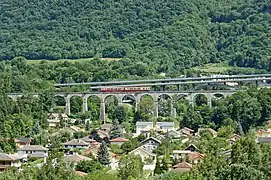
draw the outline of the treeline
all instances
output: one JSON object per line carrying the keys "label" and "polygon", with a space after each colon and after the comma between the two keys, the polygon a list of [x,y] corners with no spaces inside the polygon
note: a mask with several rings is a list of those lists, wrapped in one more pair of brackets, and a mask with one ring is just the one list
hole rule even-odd
{"label": "treeline", "polygon": [[270,55],[270,20],[271,4],[266,0],[262,1],[256,0],[240,0],[236,1],[216,0],[199,1],[195,0],[145,1],[138,0],[134,1],[116,1],[112,0],[92,1],[82,0],[76,1],[41,1],[35,3],[24,0],[19,2],[12,0],[2,0],[0,4],[0,59],[11,59],[17,56],[23,56],[29,59],[57,59],[64,58],[75,59],[85,57],[95,57],[126,58],[133,62],[142,62],[148,65],[158,65],[157,71],[174,74],[186,68],[211,62],[227,61],[232,65],[243,67],[254,67],[270,71],[271,67]]}

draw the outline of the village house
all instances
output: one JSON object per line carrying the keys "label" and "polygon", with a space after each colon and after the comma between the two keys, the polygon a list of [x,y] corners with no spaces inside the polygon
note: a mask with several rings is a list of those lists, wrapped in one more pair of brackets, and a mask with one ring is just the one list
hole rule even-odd
{"label": "village house", "polygon": [[196,134],[195,135],[200,137],[200,134],[207,131],[211,133],[213,137],[217,137],[217,133],[218,135],[217,131],[216,131],[211,128],[199,128]]}
{"label": "village house", "polygon": [[18,150],[18,154],[21,155],[27,155],[29,157],[46,158],[48,157],[48,149],[42,146],[38,145],[27,145],[25,146],[24,146],[19,149]]}
{"label": "village house", "polygon": [[192,152],[199,152],[199,150],[194,144],[190,144],[184,149]]}
{"label": "village house", "polygon": [[92,159],[90,158],[88,158],[88,157],[77,154],[74,154],[70,155],[65,155],[63,158],[63,162],[67,164],[68,165],[74,164],[73,165],[75,166],[77,166],[75,165],[81,161],[90,160]]}
{"label": "village house", "polygon": [[2,172],[6,170],[7,168],[11,167],[15,167],[19,170],[21,170],[22,164],[23,159],[25,159],[25,156],[24,155],[14,154],[10,154],[0,153],[0,172]]}
{"label": "village house", "polygon": [[101,139],[108,138],[109,138],[109,132],[101,130],[97,130],[97,133]]}
{"label": "village house", "polygon": [[136,136],[137,136],[145,132],[149,132],[152,128],[153,130],[153,122],[136,122]]}
{"label": "village house", "polygon": [[63,143],[64,148],[69,149],[85,149],[90,147],[90,144],[82,140],[78,139],[73,139],[65,143]]}
{"label": "village house", "polygon": [[15,138],[14,141],[17,147],[20,148],[27,145],[30,145],[31,141],[31,139],[29,138]]}
{"label": "village house", "polygon": [[119,138],[112,139],[110,140],[110,144],[115,144],[120,146],[124,143],[128,141],[129,140],[121,137],[117,137]]}
{"label": "village house", "polygon": [[91,147],[98,147],[99,146],[99,142],[98,142],[90,137],[91,136],[87,136],[79,139],[90,144]]}
{"label": "village house", "polygon": [[181,137],[181,133],[179,131],[175,130],[171,130],[167,132],[167,136],[173,138],[180,138]]}
{"label": "village house", "polygon": [[150,152],[151,152],[156,149],[159,145],[160,143],[161,145],[161,141],[153,137],[150,137],[141,142],[142,147],[146,150]]}
{"label": "village house", "polygon": [[49,124],[49,127],[54,127],[52,128],[57,127],[58,127],[60,123],[61,120],[68,120],[68,116],[66,114],[56,113],[50,113],[49,115],[48,113],[48,118],[47,120]]}
{"label": "village house", "polygon": [[195,131],[189,128],[185,127],[178,130],[180,132],[182,136],[192,136],[194,132]]}
{"label": "village house", "polygon": [[164,132],[165,133],[171,130],[175,130],[174,126],[174,122],[156,122],[155,127],[156,130],[160,130]]}
{"label": "village house", "polygon": [[152,164],[155,164],[156,162],[156,154],[154,154],[151,152],[146,150],[144,147],[141,146],[137,148],[130,152],[128,153],[131,154],[139,155],[144,163],[146,163],[146,159],[147,160],[151,159],[153,161]]}
{"label": "village house", "polygon": [[112,128],[113,124],[102,124],[101,127],[102,132],[103,131],[110,132],[111,128]]}
{"label": "village house", "polygon": [[241,136],[237,134],[233,134],[228,140],[228,141],[230,144],[234,144],[235,142],[241,138]]}
{"label": "village house", "polygon": [[257,138],[258,137],[271,137],[271,129],[265,129],[267,130],[261,129],[259,130],[257,130],[255,134]]}
{"label": "village house", "polygon": [[180,163],[179,163],[173,166],[173,171],[180,172],[186,172],[190,171],[193,166],[192,165],[192,164],[186,162],[182,162]]}

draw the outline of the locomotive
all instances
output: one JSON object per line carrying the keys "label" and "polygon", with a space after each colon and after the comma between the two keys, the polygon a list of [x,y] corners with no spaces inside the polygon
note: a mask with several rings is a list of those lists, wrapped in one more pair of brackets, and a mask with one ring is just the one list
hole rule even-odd
{"label": "locomotive", "polygon": [[100,88],[100,92],[144,92],[149,91],[152,89],[149,87],[102,87],[104,88]]}

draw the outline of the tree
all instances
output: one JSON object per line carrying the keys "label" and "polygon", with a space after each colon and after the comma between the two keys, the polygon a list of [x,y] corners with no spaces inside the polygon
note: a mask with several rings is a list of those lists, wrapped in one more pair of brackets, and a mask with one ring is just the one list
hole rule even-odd
{"label": "tree", "polygon": [[122,136],[121,127],[120,129],[119,125],[115,125],[115,123],[110,131],[109,136],[110,134],[110,139],[112,139],[117,138]]}
{"label": "tree", "polygon": [[120,176],[122,180],[127,180],[131,178],[139,179],[143,174],[143,167],[144,165],[140,156],[138,155],[130,154],[128,155],[122,156],[122,157],[119,162],[119,176]]}
{"label": "tree", "polygon": [[154,171],[154,174],[162,174],[163,173],[163,169],[161,167],[160,161],[158,158],[156,164]]}
{"label": "tree", "polygon": [[108,165],[110,164],[109,153],[107,149],[107,145],[106,145],[105,141],[102,141],[102,142],[97,153],[98,159],[99,162],[103,165]]}
{"label": "tree", "polygon": [[76,166],[76,170],[81,171],[87,173],[91,173],[95,171],[103,169],[103,166],[99,161],[95,160],[83,160],[85,161],[80,161]]}
{"label": "tree", "polygon": [[86,123],[85,131],[86,129],[86,131],[90,131],[90,124],[89,119]]}
{"label": "tree", "polygon": [[113,112],[112,115],[112,120],[114,121],[118,121],[120,124],[126,121],[128,117],[127,116],[127,112],[126,112],[124,107],[122,106],[117,106]]}

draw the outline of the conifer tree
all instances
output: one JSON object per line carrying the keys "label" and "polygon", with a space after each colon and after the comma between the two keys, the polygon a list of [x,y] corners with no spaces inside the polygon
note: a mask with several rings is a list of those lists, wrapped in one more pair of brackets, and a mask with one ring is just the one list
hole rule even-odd
{"label": "conifer tree", "polygon": [[102,142],[98,151],[98,159],[101,164],[105,165],[109,165],[110,163],[109,154],[107,149],[107,145],[106,145],[105,141],[102,141]]}

